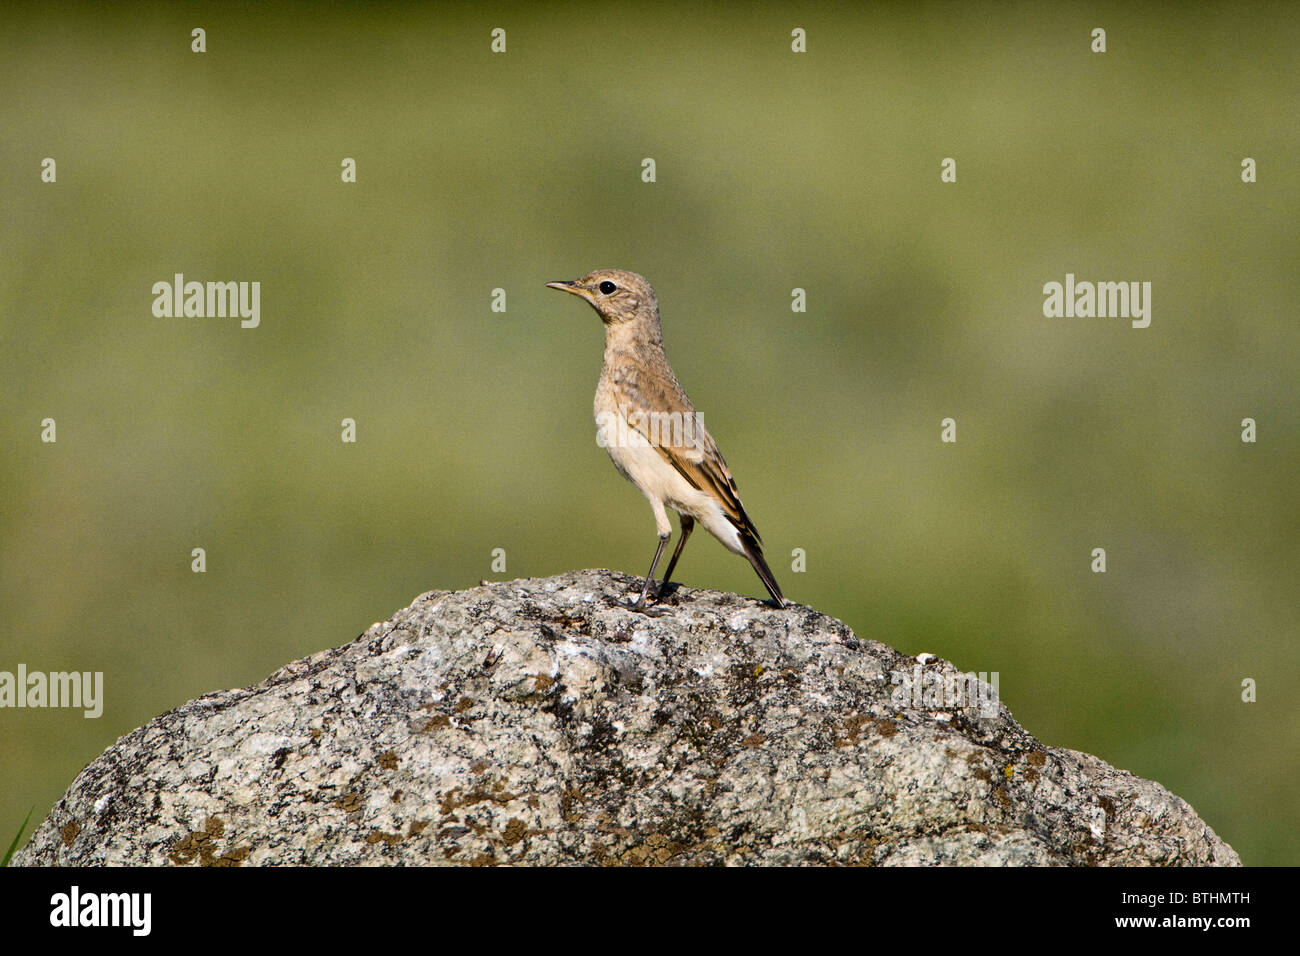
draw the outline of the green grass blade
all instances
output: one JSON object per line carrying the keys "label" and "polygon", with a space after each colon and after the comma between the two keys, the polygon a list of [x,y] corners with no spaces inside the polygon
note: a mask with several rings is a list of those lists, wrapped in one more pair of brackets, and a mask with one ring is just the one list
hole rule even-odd
{"label": "green grass blade", "polygon": [[12,842],[0,860],[0,867],[7,867],[12,857],[20,845],[20,841],[34,810],[34,805],[29,811],[24,820],[18,832],[15,836]]}

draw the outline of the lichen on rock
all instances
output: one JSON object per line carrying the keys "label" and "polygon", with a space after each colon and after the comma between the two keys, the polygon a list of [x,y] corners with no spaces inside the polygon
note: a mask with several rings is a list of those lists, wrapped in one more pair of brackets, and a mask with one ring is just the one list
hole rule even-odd
{"label": "lichen on rock", "polygon": [[1003,705],[969,701],[945,708],[898,699],[895,675],[922,673],[951,681],[957,669],[941,659],[918,660],[856,635],[839,621],[797,604],[783,610],[731,594],[677,587],[653,616],[632,611],[621,602],[640,580],[604,570],[430,592],[342,647],[290,663],[254,687],[206,695],[163,715],[121,739],[82,771],[14,863],[31,865],[556,864],[665,865],[747,864],[1240,865],[1237,856],[1181,798],[1088,755],[1043,745],[1018,725]]}

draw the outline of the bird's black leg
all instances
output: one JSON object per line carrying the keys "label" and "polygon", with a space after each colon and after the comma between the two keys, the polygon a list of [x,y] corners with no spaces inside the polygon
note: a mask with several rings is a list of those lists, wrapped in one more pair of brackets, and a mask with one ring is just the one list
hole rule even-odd
{"label": "bird's black leg", "polygon": [[655,570],[662,555],[664,548],[670,537],[669,533],[658,537],[658,545],[643,588],[639,596],[631,607],[638,610],[643,607],[651,583],[652,583]]}
{"label": "bird's black leg", "polygon": [[686,542],[694,528],[695,520],[690,515],[680,514],[681,534],[677,545],[664,574],[657,593],[657,599],[663,596],[665,588],[670,581],[673,572]]}

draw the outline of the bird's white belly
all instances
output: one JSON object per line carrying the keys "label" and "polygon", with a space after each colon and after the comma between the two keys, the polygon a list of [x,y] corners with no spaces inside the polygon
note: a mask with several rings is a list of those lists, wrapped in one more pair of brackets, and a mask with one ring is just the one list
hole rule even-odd
{"label": "bird's white belly", "polygon": [[694,517],[727,548],[737,554],[744,554],[738,533],[720,504],[710,495],[692,486],[639,431],[618,422],[616,414],[605,418],[597,417],[598,439],[621,474],[639,488],[652,503],[658,501],[681,513]]}

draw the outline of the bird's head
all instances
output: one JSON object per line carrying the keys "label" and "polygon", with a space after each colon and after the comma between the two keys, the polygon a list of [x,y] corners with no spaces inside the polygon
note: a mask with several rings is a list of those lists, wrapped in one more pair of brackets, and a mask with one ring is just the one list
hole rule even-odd
{"label": "bird's head", "polygon": [[581,279],[547,282],[548,287],[577,295],[588,301],[607,325],[615,325],[642,319],[657,319],[658,309],[655,293],[649,283],[640,275],[625,270],[595,270]]}

